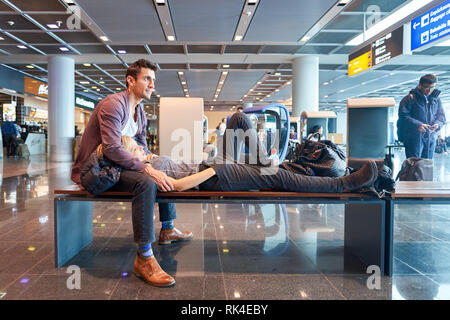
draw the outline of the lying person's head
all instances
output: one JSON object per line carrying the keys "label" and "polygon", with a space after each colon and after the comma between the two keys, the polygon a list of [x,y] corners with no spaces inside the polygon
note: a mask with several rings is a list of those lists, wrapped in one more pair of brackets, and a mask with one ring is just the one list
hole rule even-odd
{"label": "lying person's head", "polygon": [[[121,141],[121,142],[125,149],[127,151],[134,157],[138,158],[141,162],[147,160],[147,157],[143,147],[138,145],[136,141],[132,138],[129,136],[122,136]],[[96,153],[97,157],[102,157],[103,155],[103,147],[101,143],[96,149]]]}

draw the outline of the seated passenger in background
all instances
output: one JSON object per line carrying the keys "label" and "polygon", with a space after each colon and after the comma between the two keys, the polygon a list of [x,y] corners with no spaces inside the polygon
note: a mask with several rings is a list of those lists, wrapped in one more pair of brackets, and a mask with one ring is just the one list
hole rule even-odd
{"label": "seated passenger in background", "polygon": [[435,151],[436,153],[440,153],[447,154],[447,146],[446,141],[441,137],[443,136],[439,135],[436,142],[436,146]]}
{"label": "seated passenger in background", "polygon": [[323,136],[323,129],[320,125],[316,125],[312,127],[308,134],[307,139],[308,140],[317,141],[322,140]]}

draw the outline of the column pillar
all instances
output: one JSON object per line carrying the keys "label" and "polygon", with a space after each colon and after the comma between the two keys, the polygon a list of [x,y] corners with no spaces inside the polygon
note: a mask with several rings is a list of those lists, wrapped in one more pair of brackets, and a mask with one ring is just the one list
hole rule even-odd
{"label": "column pillar", "polygon": [[73,160],[74,116],[74,105],[75,75],[74,77],[75,66],[74,59],[70,57],[60,56],[50,56],[48,64],[48,150],[50,157],[50,161],[63,162],[68,162]]}
{"label": "column pillar", "polygon": [[304,56],[293,59],[292,84],[292,117],[299,117],[302,111],[318,111],[319,107],[319,57],[315,56]]}

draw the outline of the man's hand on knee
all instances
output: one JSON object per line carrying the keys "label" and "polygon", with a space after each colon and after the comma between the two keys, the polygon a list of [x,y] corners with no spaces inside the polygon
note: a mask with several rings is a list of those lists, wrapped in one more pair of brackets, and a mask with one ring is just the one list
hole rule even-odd
{"label": "man's hand on knee", "polygon": [[144,172],[151,177],[152,177],[157,185],[159,191],[167,192],[175,190],[173,184],[169,178],[164,172],[157,170],[153,168],[149,165],[148,164]]}

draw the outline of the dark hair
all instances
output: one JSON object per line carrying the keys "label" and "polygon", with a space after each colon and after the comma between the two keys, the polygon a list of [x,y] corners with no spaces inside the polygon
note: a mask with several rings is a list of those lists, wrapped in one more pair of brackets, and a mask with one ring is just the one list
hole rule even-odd
{"label": "dark hair", "polygon": [[316,125],[314,126],[310,129],[308,134],[315,133],[317,133],[321,127],[320,125]]}
{"label": "dark hair", "polygon": [[420,85],[429,84],[435,84],[437,81],[437,77],[435,75],[431,74],[429,74],[422,76],[420,79]]}
{"label": "dark hair", "polygon": [[152,69],[150,70],[156,71],[157,69],[156,65],[155,65],[147,60],[143,59],[141,59],[136,61],[128,67],[126,74],[126,78],[125,79],[127,88],[128,88],[128,84],[127,79],[128,76],[132,76],[136,81],[138,75],[141,71],[142,68]]}
{"label": "dark hair", "polygon": [[239,110],[243,110],[243,107],[240,106],[236,109]]}

